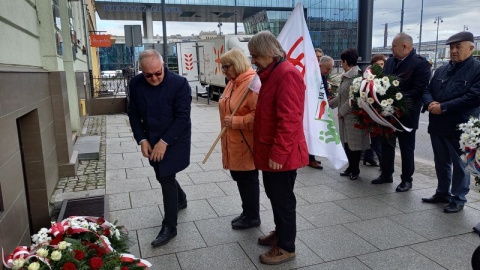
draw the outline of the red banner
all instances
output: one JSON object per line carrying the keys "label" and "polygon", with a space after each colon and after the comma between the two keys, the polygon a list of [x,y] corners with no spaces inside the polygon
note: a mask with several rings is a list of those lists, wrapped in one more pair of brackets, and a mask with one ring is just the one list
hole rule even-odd
{"label": "red banner", "polygon": [[91,34],[90,37],[90,46],[93,47],[111,47],[111,40],[110,35],[103,35]]}

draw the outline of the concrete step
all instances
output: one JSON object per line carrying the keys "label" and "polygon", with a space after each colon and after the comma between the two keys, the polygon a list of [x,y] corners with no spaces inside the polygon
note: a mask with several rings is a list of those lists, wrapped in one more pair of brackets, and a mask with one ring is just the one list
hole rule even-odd
{"label": "concrete step", "polygon": [[101,136],[79,136],[76,141],[74,145],[74,150],[79,152],[78,153],[78,160],[82,161],[87,160],[98,160],[99,158]]}

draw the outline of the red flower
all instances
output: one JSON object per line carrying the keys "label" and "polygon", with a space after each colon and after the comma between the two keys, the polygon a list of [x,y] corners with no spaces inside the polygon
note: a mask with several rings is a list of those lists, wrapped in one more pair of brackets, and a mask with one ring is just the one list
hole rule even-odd
{"label": "red flower", "polygon": [[83,251],[79,250],[74,250],[75,255],[75,259],[81,261],[83,258],[84,260],[85,255]]}
{"label": "red flower", "polygon": [[107,251],[103,248],[100,247],[96,248],[96,256],[101,257],[105,256],[107,253]]}
{"label": "red flower", "polygon": [[105,223],[105,219],[102,217],[100,217],[99,219],[98,217],[97,224],[101,224],[100,225],[104,223]]}
{"label": "red flower", "polygon": [[97,257],[94,257],[90,260],[89,265],[91,269],[99,269],[101,268],[103,263],[101,258]]}
{"label": "red flower", "polygon": [[109,235],[110,237],[111,233],[110,229],[105,229],[103,233],[103,235],[108,237]]}
{"label": "red flower", "polygon": [[77,270],[77,268],[75,264],[71,262],[67,262],[63,265],[62,270]]}
{"label": "red flower", "polygon": [[127,270],[130,269],[126,266],[123,266],[122,265],[121,270]]}

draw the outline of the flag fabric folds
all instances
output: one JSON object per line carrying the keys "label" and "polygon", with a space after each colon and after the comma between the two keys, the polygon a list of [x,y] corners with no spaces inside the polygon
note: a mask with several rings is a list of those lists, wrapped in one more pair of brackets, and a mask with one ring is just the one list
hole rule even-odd
{"label": "flag fabric folds", "polygon": [[309,152],[310,154],[327,158],[335,169],[339,169],[349,162],[348,161],[339,137],[332,115],[332,111],[328,104],[324,86],[321,77],[320,70],[308,29],[305,21],[303,5],[300,3],[297,4],[277,39],[287,53],[286,58],[303,74],[306,87],[306,93],[304,115],[304,130]]}

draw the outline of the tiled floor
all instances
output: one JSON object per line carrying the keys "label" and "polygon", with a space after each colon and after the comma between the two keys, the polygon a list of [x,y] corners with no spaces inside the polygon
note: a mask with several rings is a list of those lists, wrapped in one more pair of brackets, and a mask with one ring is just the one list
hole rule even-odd
{"label": "tiled floor", "polygon": [[236,186],[228,172],[222,169],[220,149],[218,145],[205,165],[201,163],[220,130],[216,102],[207,105],[205,99],[192,102],[192,120],[193,124],[191,165],[177,176],[188,197],[188,207],[179,214],[178,236],[165,246],[153,248],[149,245],[159,231],[162,219],[163,205],[160,187],[154,176],[153,170],[139,153],[139,148],[128,133],[128,121],[125,115],[106,116],[106,168],[106,193],[109,197],[110,211],[110,220],[117,220],[129,229],[132,241],[131,252],[154,263],[153,269],[303,269],[307,270],[320,269],[470,269],[470,259],[474,250],[480,243],[480,238],[471,230],[480,220],[480,195],[477,187],[472,187],[465,210],[456,214],[444,214],[441,205],[423,204],[420,198],[434,194],[436,184],[434,176],[415,173],[414,188],[407,193],[395,193],[395,187],[399,182],[397,173],[393,184],[371,185],[369,181],[379,175],[378,167],[361,166],[360,180],[351,181],[341,176],[325,160],[323,172],[308,167],[298,170],[297,184],[295,190],[297,197],[297,223],[296,260],[277,266],[266,266],[259,263],[258,255],[268,249],[256,244],[257,237],[270,232],[274,226],[270,204],[261,186],[261,227],[241,231],[231,230],[230,220],[241,212],[240,199]]}

